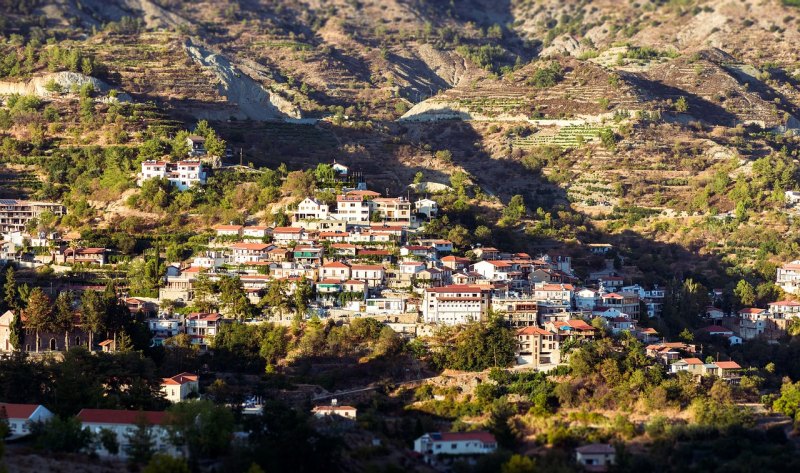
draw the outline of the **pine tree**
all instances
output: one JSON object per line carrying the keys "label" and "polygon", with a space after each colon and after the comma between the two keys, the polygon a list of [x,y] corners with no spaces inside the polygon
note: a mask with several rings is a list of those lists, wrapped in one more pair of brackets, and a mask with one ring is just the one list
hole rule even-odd
{"label": "pine tree", "polygon": [[46,331],[52,327],[53,319],[53,311],[52,302],[48,296],[38,287],[33,289],[29,298],[27,307],[25,311],[28,327],[34,330],[36,334],[35,351],[39,352],[39,335],[41,331]]}
{"label": "pine tree", "polygon": [[10,331],[10,342],[12,346],[15,350],[21,350],[24,345],[25,339],[25,332],[22,321],[21,314],[21,310],[14,310],[14,317],[11,324]]}
{"label": "pine tree", "polygon": [[15,275],[15,271],[13,267],[9,267],[6,273],[5,290],[4,302],[7,310],[17,311],[20,307],[20,302]]}
{"label": "pine tree", "polygon": [[55,322],[54,324],[57,330],[64,332],[65,336],[65,343],[64,347],[65,351],[69,349],[69,333],[75,328],[74,317],[74,313],[72,307],[73,294],[69,292],[62,292],[56,298],[54,311],[55,313]]}
{"label": "pine tree", "polygon": [[89,333],[89,346],[90,352],[94,347],[94,335],[104,330],[106,326],[106,310],[104,302],[100,295],[96,291],[88,290],[83,293],[81,300],[83,319],[83,323]]}

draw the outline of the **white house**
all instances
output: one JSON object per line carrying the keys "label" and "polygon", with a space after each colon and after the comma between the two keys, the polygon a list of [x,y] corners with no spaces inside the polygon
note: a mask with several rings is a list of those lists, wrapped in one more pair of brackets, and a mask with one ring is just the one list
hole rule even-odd
{"label": "white house", "polygon": [[215,225],[212,229],[214,230],[217,236],[226,236],[241,237],[243,233],[243,226],[239,225]]}
{"label": "white house", "polygon": [[787,293],[792,294],[796,294],[800,293],[800,260],[794,260],[784,265],[777,269],[776,284]]}
{"label": "white house", "polygon": [[22,404],[0,403],[0,418],[6,418],[10,429],[9,434],[12,438],[24,436],[30,433],[32,423],[42,422],[46,422],[55,415],[45,407],[37,404]]}
{"label": "white house", "polygon": [[357,408],[350,406],[339,406],[335,399],[330,406],[315,406],[312,410],[312,414],[317,418],[326,418],[335,416],[351,420],[355,420],[357,416]]}
{"label": "white house", "polygon": [[341,281],[350,279],[351,271],[351,267],[346,263],[339,261],[334,261],[323,264],[320,268],[320,279],[337,279]]}
{"label": "white house", "polygon": [[575,307],[580,310],[592,310],[597,306],[600,300],[598,291],[590,288],[582,288],[574,293],[574,299]]}
{"label": "white house", "polygon": [[428,219],[435,218],[438,214],[438,205],[436,201],[430,199],[424,198],[425,199],[420,199],[414,202],[414,208],[416,213],[425,215]]}
{"label": "white house", "polygon": [[610,444],[605,444],[596,443],[575,448],[576,461],[588,470],[593,471],[607,471],[609,467],[616,463],[616,450]]}
{"label": "white house", "polygon": [[205,185],[207,178],[207,173],[202,162],[198,160],[185,160],[174,163],[162,161],[144,161],[141,166],[141,171],[137,182],[140,187],[145,180],[156,178],[165,178],[181,192],[197,185]]}
{"label": "white house", "polygon": [[306,237],[306,233],[304,229],[300,227],[277,227],[273,229],[273,242],[277,244],[287,244],[292,241],[297,242],[303,241]]}
{"label": "white house", "polygon": [[368,287],[373,288],[383,285],[385,274],[385,268],[380,265],[353,265],[351,268],[351,279],[364,281]]}
{"label": "white house", "polygon": [[173,403],[181,402],[188,397],[191,393],[197,394],[199,390],[198,375],[190,373],[184,372],[169,378],[163,378],[161,385],[161,391],[164,393],[167,400]]}
{"label": "white house", "polygon": [[260,243],[236,243],[229,246],[233,254],[233,262],[240,264],[244,264],[253,263],[266,260],[268,251],[273,248],[271,245]]}
{"label": "white house", "polygon": [[329,219],[331,215],[327,204],[321,203],[315,199],[308,197],[299,203],[296,211],[293,216],[295,221],[308,220],[325,220]]}
{"label": "white house", "polygon": [[267,226],[244,226],[242,233],[243,238],[248,239],[262,239],[270,234],[271,228]]}
{"label": "white house", "polygon": [[533,300],[550,301],[554,301],[567,304],[571,304],[574,291],[574,287],[570,284],[549,284],[548,283],[535,285],[533,292]]}
{"label": "white house", "polygon": [[710,306],[706,308],[706,318],[713,319],[711,320],[716,320],[724,318],[725,314],[724,313],[721,309],[711,306]]}
{"label": "white house", "polygon": [[173,456],[179,456],[182,452],[169,442],[169,436],[165,424],[166,412],[157,411],[113,410],[107,409],[82,409],[76,417],[81,421],[82,427],[97,435],[104,430],[112,431],[116,435],[119,451],[117,455],[112,454],[100,444],[95,452],[101,457],[110,457],[127,458],[130,447],[130,437],[135,434],[136,430],[141,423],[147,424],[153,443],[154,452],[167,454]]}
{"label": "white house", "polygon": [[480,455],[494,452],[497,448],[497,442],[495,438],[491,433],[483,431],[475,431],[471,432],[438,432],[426,433],[414,441],[414,451],[424,455]]}

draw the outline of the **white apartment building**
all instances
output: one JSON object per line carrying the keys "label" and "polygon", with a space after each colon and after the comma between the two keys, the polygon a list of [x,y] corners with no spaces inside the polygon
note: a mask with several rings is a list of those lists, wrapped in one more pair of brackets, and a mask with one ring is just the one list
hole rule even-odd
{"label": "white apartment building", "polygon": [[365,200],[363,195],[339,195],[337,198],[337,210],[336,217],[340,220],[352,223],[360,223],[367,224],[370,220],[370,206],[369,202]]}
{"label": "white apartment building", "polygon": [[27,224],[33,219],[37,219],[46,211],[58,216],[65,214],[65,208],[63,205],[56,203],[31,201],[15,199],[0,199],[0,233],[4,233],[20,231],[24,231]]}
{"label": "white apartment building", "polygon": [[533,299],[538,300],[559,302],[565,304],[571,305],[575,287],[570,284],[546,284],[537,284],[533,290]]}
{"label": "white apartment building", "polygon": [[365,312],[372,315],[377,314],[389,315],[390,314],[401,314],[405,312],[406,304],[406,300],[403,298],[371,298],[365,300]]}
{"label": "white apartment building", "polygon": [[452,285],[441,287],[425,289],[422,311],[424,322],[447,325],[458,325],[483,320],[487,316],[491,301],[491,291],[487,288],[476,286],[467,286]]}
{"label": "white apartment building", "polygon": [[173,163],[162,161],[146,161],[141,164],[141,171],[137,183],[140,187],[145,180],[155,178],[165,178],[174,186],[179,190],[183,191],[198,185],[205,185],[207,178],[207,173],[202,162],[198,160],[186,160]]}

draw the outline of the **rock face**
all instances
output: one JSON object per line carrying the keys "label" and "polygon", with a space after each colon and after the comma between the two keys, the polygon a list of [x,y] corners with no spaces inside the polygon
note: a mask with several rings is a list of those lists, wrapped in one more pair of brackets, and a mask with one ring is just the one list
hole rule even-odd
{"label": "rock face", "polygon": [[[55,94],[47,90],[46,85],[52,81],[59,85],[62,90],[69,91],[75,88],[79,88],[86,84],[92,84],[96,92],[100,94],[105,94],[112,88],[103,81],[96,78],[79,73],[66,71],[48,74],[30,79],[26,82],[22,82],[0,81],[0,95],[9,95],[13,94],[28,95],[34,95],[40,97],[49,97]],[[117,99],[121,101],[127,101],[131,98],[125,94],[118,94]]]}
{"label": "rock face", "polygon": [[[219,81],[218,87],[220,92],[235,109],[233,116],[239,119],[267,120],[300,119],[302,115],[292,103],[267,89],[262,85],[233,64],[224,56],[214,53],[188,40],[185,46],[190,57],[196,62],[213,73]],[[223,111],[223,116],[210,116],[202,118],[217,119],[228,119],[231,114]]]}

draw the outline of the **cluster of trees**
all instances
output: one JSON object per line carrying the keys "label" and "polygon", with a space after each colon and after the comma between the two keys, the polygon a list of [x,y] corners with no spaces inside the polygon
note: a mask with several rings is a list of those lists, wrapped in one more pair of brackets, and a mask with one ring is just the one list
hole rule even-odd
{"label": "cluster of trees", "polygon": [[78,72],[92,76],[102,75],[106,69],[95,60],[93,56],[89,55],[77,48],[64,48],[57,44],[49,45],[43,45],[40,40],[33,38],[24,45],[7,44],[4,48],[0,49],[0,77],[17,77],[29,74],[42,68],[46,68],[49,72],[66,71]]}
{"label": "cluster of trees", "polygon": [[90,352],[84,347],[72,347],[64,356],[62,361],[52,359],[36,360],[29,358],[24,354],[17,354],[0,364],[0,397],[4,402],[19,403],[35,403],[45,405],[58,415],[67,416],[75,415],[83,408],[162,410],[167,404],[160,389],[162,379],[153,360],[136,351],[110,353],[102,352]]}
{"label": "cluster of trees", "polygon": [[291,352],[293,357],[312,358],[345,358],[367,356],[374,358],[394,356],[403,353],[404,343],[392,329],[370,318],[356,319],[347,324],[338,325],[330,321],[323,323],[318,318],[313,318],[308,322],[302,325],[297,321],[292,329],[286,327],[264,322],[260,324],[226,324],[221,327],[213,342],[214,354],[214,363],[229,370],[233,366],[244,371],[273,373],[277,364],[284,362]]}
{"label": "cluster of trees", "polygon": [[471,371],[480,371],[493,367],[504,367],[511,366],[515,360],[516,341],[513,330],[505,325],[500,316],[494,316],[486,323],[475,322],[462,327],[444,327],[436,334],[435,341],[431,349],[431,362],[440,369],[451,369]]}

